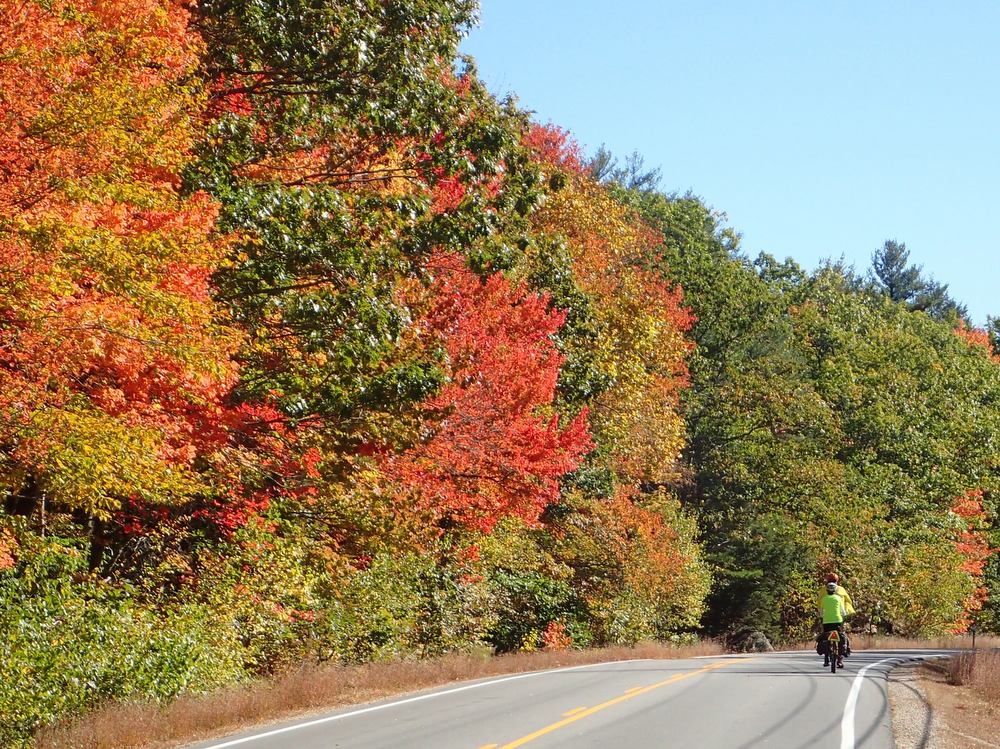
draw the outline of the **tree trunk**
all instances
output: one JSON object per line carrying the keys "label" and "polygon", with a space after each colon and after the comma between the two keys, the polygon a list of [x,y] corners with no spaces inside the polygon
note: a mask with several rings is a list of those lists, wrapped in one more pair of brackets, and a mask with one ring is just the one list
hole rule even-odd
{"label": "tree trunk", "polygon": [[88,569],[93,572],[99,569],[102,563],[105,550],[107,547],[107,539],[103,536],[104,523],[94,516],[90,516],[88,524],[89,555],[88,558]]}
{"label": "tree trunk", "polygon": [[30,516],[35,512],[41,499],[42,493],[33,475],[29,475],[24,486],[19,492],[9,494],[5,501],[5,511],[10,515]]}

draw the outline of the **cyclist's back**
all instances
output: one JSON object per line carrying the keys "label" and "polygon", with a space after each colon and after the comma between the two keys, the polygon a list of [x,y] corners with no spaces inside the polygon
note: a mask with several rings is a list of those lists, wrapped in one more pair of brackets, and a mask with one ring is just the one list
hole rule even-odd
{"label": "cyclist's back", "polygon": [[826,577],[824,585],[819,592],[818,601],[820,605],[824,596],[827,595],[826,585],[832,582],[836,584],[836,594],[842,598],[846,612],[846,616],[850,616],[856,613],[851,597],[847,590],[839,583],[839,576],[835,573],[829,573]]}

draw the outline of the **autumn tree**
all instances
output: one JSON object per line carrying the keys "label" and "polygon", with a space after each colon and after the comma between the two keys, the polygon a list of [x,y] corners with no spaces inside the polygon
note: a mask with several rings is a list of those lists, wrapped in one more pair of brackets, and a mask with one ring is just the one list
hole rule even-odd
{"label": "autumn tree", "polygon": [[563,424],[553,406],[556,384],[562,360],[553,340],[566,315],[550,308],[548,296],[512,286],[501,274],[492,274],[484,282],[464,267],[460,257],[444,255],[430,261],[435,277],[430,290],[432,298],[426,314],[414,323],[424,331],[426,348],[443,350],[443,386],[421,405],[422,417],[417,442],[401,453],[387,457],[384,470],[405,496],[410,494],[439,521],[475,527],[488,532],[503,517],[514,516],[535,524],[545,509],[559,498],[559,478],[575,469],[592,446],[585,410]]}
{"label": "autumn tree", "polygon": [[972,623],[974,618],[982,608],[989,592],[984,583],[984,574],[988,559],[998,551],[991,548],[988,531],[989,519],[983,504],[983,492],[979,490],[971,490],[956,499],[952,505],[951,512],[958,518],[954,541],[956,549],[963,558],[960,569],[968,578],[968,584],[973,590],[961,600],[962,610],[961,616],[954,623],[955,632],[966,632]]}
{"label": "autumn tree", "polygon": [[710,583],[710,575],[697,539],[697,528],[693,517],[663,491],[641,494],[627,487],[620,487],[611,498],[605,499],[590,497],[579,491],[570,491],[564,501],[564,510],[554,519],[552,539],[548,547],[556,559],[573,571],[574,587],[586,605],[591,619],[591,636],[596,644],[633,643],[645,639],[665,639],[692,631],[700,626]]}
{"label": "autumn tree", "polygon": [[[549,198],[534,219],[538,231],[564,244],[579,302],[586,305],[592,331],[583,338],[566,338],[565,349],[570,359],[584,360],[602,381],[601,392],[592,392],[594,424],[599,443],[612,459],[612,466],[625,482],[664,483],[675,474],[675,464],[683,442],[683,422],[678,409],[680,389],[686,384],[688,344],[684,335],[693,320],[682,304],[682,291],[644,266],[659,237],[630,210],[616,203],[599,185],[581,173],[566,169],[572,158],[535,149],[551,168],[559,168],[569,175],[566,185]],[[551,263],[559,244],[539,247],[537,264]],[[550,273],[541,272],[537,277],[541,281]]]}
{"label": "autumn tree", "polygon": [[222,226],[239,234],[226,268],[216,275],[220,296],[248,337],[239,357],[245,368],[236,392],[248,402],[275,397],[282,411],[292,420],[315,416],[332,454],[347,454],[371,439],[391,439],[384,431],[405,418],[403,411],[432,393],[439,383],[425,361],[402,350],[409,312],[398,303],[397,288],[422,274],[424,261],[436,248],[468,254],[482,269],[504,262],[513,234],[532,204],[533,180],[519,146],[524,116],[496,102],[479,83],[472,68],[456,74],[453,66],[463,29],[472,19],[473,4],[460,0],[415,3],[400,1],[368,6],[329,2],[299,4],[278,15],[250,2],[202,3],[196,24],[209,45],[203,68],[211,83],[210,132],[199,148],[200,160],[188,173],[191,186],[208,190],[223,203]]}
{"label": "autumn tree", "polygon": [[[566,322],[556,337],[566,360],[559,378],[559,401],[568,412],[588,407],[592,419],[596,449],[586,463],[564,482],[563,496],[546,514],[548,532],[537,541],[560,568],[573,570],[565,620],[578,622],[581,609],[588,624],[573,624],[574,637],[599,643],[628,642],[638,637],[675,634],[697,626],[708,586],[692,519],[662,491],[679,479],[678,459],[683,443],[683,421],[679,408],[680,393],[687,383],[687,358],[691,350],[685,334],[692,322],[680,289],[649,264],[660,238],[632,210],[620,205],[588,173],[578,147],[567,132],[551,126],[535,126],[525,139],[548,178],[550,195],[532,218],[536,234],[527,251],[526,275],[531,283],[550,292],[554,305],[566,310]],[[505,575],[506,585],[532,578]]]}
{"label": "autumn tree", "polygon": [[0,476],[9,510],[27,514],[45,496],[55,505],[105,519],[130,497],[153,503],[176,503],[209,490],[196,463],[225,442],[224,396],[236,378],[230,357],[237,339],[223,324],[210,297],[209,277],[222,259],[224,244],[214,233],[217,206],[204,193],[180,194],[180,176],[197,133],[201,96],[190,80],[203,47],[188,29],[188,11],[180,4],[153,1],[142,3],[7,3],[0,8],[0,43],[6,51],[0,63],[0,152],[4,174],[0,189],[0,364]]}
{"label": "autumn tree", "polygon": [[[497,102],[479,81],[470,62],[455,64],[459,41],[473,17],[474,4],[460,0],[351,5],[332,1],[294,5],[280,15],[247,1],[200,4],[194,24],[207,42],[201,70],[208,81],[207,132],[197,147],[198,160],[186,171],[186,189],[208,191],[222,206],[218,225],[233,236],[226,264],[213,276],[217,298],[244,336],[233,398],[245,407],[274,407],[273,418],[296,443],[297,464],[310,449],[309,497],[286,491],[297,480],[272,479],[285,534],[316,540],[342,565],[364,567],[373,556],[420,550],[436,536],[435,519],[415,512],[403,517],[393,494],[385,490],[376,465],[384,455],[420,450],[435,467],[419,479],[416,460],[395,487],[401,494],[436,494],[415,490],[456,467],[440,461],[461,455],[446,442],[462,433],[448,431],[446,397],[458,398],[455,407],[474,408],[442,356],[444,341],[426,328],[428,310],[413,305],[436,282],[430,259],[441,252],[485,276],[516,263],[539,191],[539,175],[521,142],[528,118],[511,104]],[[531,456],[506,456],[502,468],[528,471],[509,496],[495,489],[479,493],[471,479],[449,493],[439,510],[489,524],[488,506],[530,514],[549,489],[554,465],[530,472]],[[509,428],[487,420],[513,414],[495,402],[479,415],[482,430]],[[445,433],[426,442],[436,428]]]}

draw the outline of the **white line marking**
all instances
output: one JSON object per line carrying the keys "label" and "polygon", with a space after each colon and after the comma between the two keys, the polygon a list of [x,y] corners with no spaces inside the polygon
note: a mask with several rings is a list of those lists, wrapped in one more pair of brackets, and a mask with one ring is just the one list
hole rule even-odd
{"label": "white line marking", "polygon": [[651,659],[631,659],[622,661],[613,661],[524,673],[463,686],[413,697],[388,703],[380,704],[360,709],[308,721],[204,747],[204,749],[222,749],[312,726],[339,720],[353,716],[455,693],[509,681],[554,673],[576,670],[598,666],[606,666],[615,664],[646,661]]}
{"label": "white line marking", "polygon": [[855,749],[855,711],[859,695],[864,679],[865,674],[870,668],[894,661],[907,660],[907,658],[887,658],[868,665],[860,669],[855,678],[845,705],[841,726],[841,749]]}
{"label": "white line marking", "polygon": [[948,653],[934,653],[930,651],[924,651],[921,655],[898,656],[884,659],[868,665],[859,670],[854,680],[846,703],[841,725],[842,736],[841,741],[841,749],[855,749],[855,711],[860,691],[864,678],[865,673],[870,669],[881,664],[897,661],[924,661],[930,659],[947,657]]}

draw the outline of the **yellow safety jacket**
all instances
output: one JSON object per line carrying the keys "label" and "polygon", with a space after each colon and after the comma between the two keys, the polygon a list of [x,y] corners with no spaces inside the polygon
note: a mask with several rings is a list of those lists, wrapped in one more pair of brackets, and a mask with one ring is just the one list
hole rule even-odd
{"label": "yellow safety jacket", "polygon": [[[852,615],[856,613],[852,600],[849,594],[843,586],[838,585],[835,595],[842,597],[847,616]],[[818,606],[822,607],[822,600],[827,594],[824,585],[819,594],[817,601]]]}
{"label": "yellow safety jacket", "polygon": [[842,597],[836,594],[826,594],[821,600],[820,612],[822,617],[823,624],[839,624],[843,622],[847,612]]}

